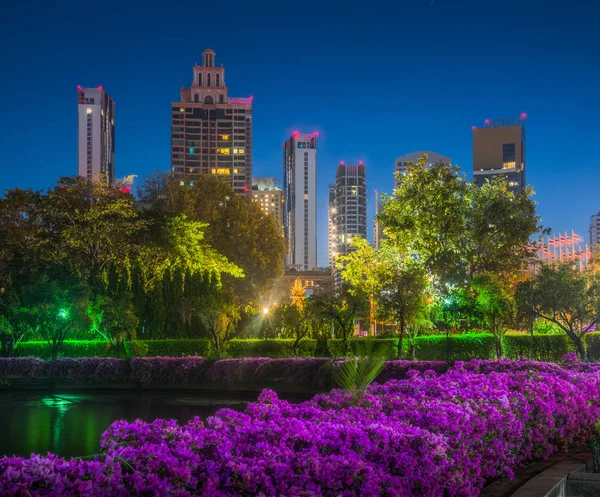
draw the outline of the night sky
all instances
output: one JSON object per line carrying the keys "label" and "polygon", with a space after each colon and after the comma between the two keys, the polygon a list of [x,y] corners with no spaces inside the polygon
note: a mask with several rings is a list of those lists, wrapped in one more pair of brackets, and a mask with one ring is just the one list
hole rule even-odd
{"label": "night sky", "polygon": [[471,176],[472,160],[471,125],[481,126],[485,120],[527,113],[527,182],[534,187],[543,223],[555,232],[574,229],[588,239],[589,216],[600,210],[598,191],[600,102],[600,7],[593,1],[477,0],[440,0],[277,2],[134,2],[128,1],[50,2],[3,0],[0,7],[0,190],[18,187],[48,188],[59,176],[77,174],[77,86],[102,86],[116,102],[116,176],[136,174],[141,177],[155,169],[169,169],[170,103],[178,100],[181,85],[190,86],[193,66],[208,45],[215,50],[217,65],[225,64],[230,97],[254,96],[253,117],[254,176],[281,176],[281,145],[294,129],[320,133],[318,157],[319,264],[327,265],[326,203],[328,183],[334,180],[337,163],[363,160],[367,168],[369,231],[371,237],[374,190],[392,193],[394,158],[416,150],[430,150],[449,156]]}

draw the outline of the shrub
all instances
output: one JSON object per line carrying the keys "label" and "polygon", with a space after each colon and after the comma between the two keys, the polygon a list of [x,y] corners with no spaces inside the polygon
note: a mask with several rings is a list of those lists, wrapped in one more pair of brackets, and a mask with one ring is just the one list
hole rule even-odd
{"label": "shrub", "polygon": [[[474,358],[481,359],[490,359],[495,358],[495,339],[493,335],[489,334],[481,334],[469,333],[460,335],[449,335],[447,344],[445,335],[435,335],[419,336],[414,339],[417,359],[421,361],[444,361],[447,359],[451,362],[469,360]],[[446,347],[448,347],[448,358],[446,352]]]}
{"label": "shrub", "polygon": [[522,357],[526,357],[536,361],[553,362],[561,362],[564,355],[574,350],[573,342],[564,334],[533,335],[533,357],[531,353],[532,337],[526,334],[515,334],[511,333],[505,335],[503,339],[503,348],[504,356],[511,359],[518,359]]}
{"label": "shrub", "polygon": [[61,358],[47,363],[47,374],[51,379],[64,381],[76,384],[98,384],[126,382],[130,379],[131,371],[129,361],[115,358],[89,357],[91,358]]}
{"label": "shrub", "polygon": [[[108,357],[112,354],[110,343],[96,340],[65,340],[60,348],[59,355],[63,357]],[[39,357],[43,359],[51,359],[50,347],[46,341],[27,341],[19,343],[15,351],[19,357],[25,357],[32,356]]]}
{"label": "shrub", "polygon": [[[295,339],[232,339],[227,342],[225,351],[228,356],[233,358],[254,357],[287,358],[291,356],[292,349],[295,342]],[[298,344],[297,351],[299,357],[313,357],[317,346],[317,341],[312,339],[303,339]]]}
{"label": "shrub", "polygon": [[125,343],[125,349],[128,356],[133,357],[137,356],[160,357],[176,357],[195,356],[210,357],[212,349],[210,339],[167,339],[165,340],[138,340]]}
{"label": "shrub", "polygon": [[22,378],[33,379],[46,378],[48,375],[47,366],[49,363],[37,357],[15,357],[13,358],[0,358],[0,378],[17,377]]}
{"label": "shrub", "polygon": [[587,349],[588,361],[600,361],[600,332],[592,332],[585,335],[585,341]]}
{"label": "shrub", "polygon": [[137,357],[130,360],[132,376],[143,384],[158,386],[170,384],[179,384],[183,385],[191,383],[198,383],[204,381],[204,359],[200,357],[192,356],[188,357]]}
{"label": "shrub", "polygon": [[[351,338],[348,342],[348,351],[351,356],[363,355],[370,350],[374,355],[382,354],[385,359],[390,360],[398,359],[398,338]],[[339,339],[331,339],[327,341],[328,349],[332,357],[343,357],[343,340]]]}

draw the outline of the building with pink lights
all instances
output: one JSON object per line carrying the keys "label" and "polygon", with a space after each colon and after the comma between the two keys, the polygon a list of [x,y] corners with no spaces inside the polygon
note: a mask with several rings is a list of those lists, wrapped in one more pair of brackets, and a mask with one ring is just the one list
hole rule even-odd
{"label": "building with pink lights", "polygon": [[286,265],[302,271],[314,270],[317,266],[317,142],[318,133],[304,134],[294,131],[292,135],[283,145],[283,183],[284,205],[283,211],[284,223],[284,232],[287,248]]}
{"label": "building with pink lights", "polygon": [[234,98],[228,96],[224,67],[215,67],[215,52],[209,48],[202,53],[203,65],[193,67],[193,80],[190,87],[182,88],[180,92],[180,102],[172,102],[171,153],[171,166],[172,176],[182,182],[191,184],[201,174],[215,175],[230,184],[237,193],[249,196],[252,189],[252,98]]}

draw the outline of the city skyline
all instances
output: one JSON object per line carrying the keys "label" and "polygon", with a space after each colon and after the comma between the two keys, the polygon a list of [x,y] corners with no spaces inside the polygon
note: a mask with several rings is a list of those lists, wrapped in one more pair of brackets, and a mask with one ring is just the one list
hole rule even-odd
{"label": "city skyline", "polygon": [[[3,13],[14,20],[0,36],[6,45],[11,39],[27,40],[1,56],[11,75],[1,81],[3,117],[0,190],[17,186],[46,189],[61,175],[75,174],[77,165],[77,113],[73,105],[75,88],[104,86],[117,103],[116,177],[138,174],[138,186],[144,175],[156,169],[168,171],[170,159],[170,103],[177,100],[179,86],[190,82],[189,70],[207,45],[214,49],[227,68],[230,94],[254,96],[253,176],[280,176],[281,144],[296,129],[320,131],[318,191],[319,212],[327,207],[327,186],[333,179],[338,161],[360,158],[368,164],[369,196],[375,190],[392,193],[394,159],[413,150],[435,150],[448,154],[471,179],[472,159],[471,126],[483,127],[485,119],[528,113],[527,183],[534,188],[543,224],[557,231],[588,232],[590,216],[600,208],[593,194],[594,180],[600,161],[593,153],[596,137],[595,112],[600,106],[596,85],[600,49],[594,42],[595,30],[584,26],[599,15],[598,5],[570,4],[568,8],[542,2],[519,6],[519,23],[512,20],[510,2],[501,9],[472,2],[450,3],[428,1],[396,4],[382,22],[374,9],[350,2],[343,10],[324,5],[314,16],[308,41],[302,19],[294,19],[292,6],[278,8],[278,19],[287,19],[286,24],[268,18],[268,6],[257,6],[250,11],[234,4],[228,21],[240,26],[230,40],[220,35],[220,25],[206,27],[200,36],[171,25],[182,16],[180,6],[163,13],[136,10],[108,1],[115,27],[113,36],[77,42],[83,35],[104,30],[100,20],[90,16],[84,25],[68,22],[59,37],[51,27],[54,21],[69,16],[68,5],[53,7],[35,2],[31,7],[48,15],[31,17],[24,5],[3,6]],[[327,216],[318,218],[319,266],[327,265]],[[355,77],[357,61],[368,61],[377,73],[366,88],[363,78]],[[454,26],[448,33],[424,38],[420,34],[424,27]],[[366,35],[356,40],[338,36],[350,28],[363,29]],[[490,23],[504,25],[504,37],[496,39],[489,37]],[[302,64],[291,63],[289,53],[314,53],[312,57],[298,57]],[[406,25],[400,34],[392,21],[399,19]],[[32,77],[31,64],[46,77]],[[370,208],[368,228],[372,240],[372,213]],[[339,15],[340,28],[328,22]],[[406,67],[416,76],[405,79]],[[448,72],[451,78],[433,75]],[[554,201],[568,196],[569,202]]]}

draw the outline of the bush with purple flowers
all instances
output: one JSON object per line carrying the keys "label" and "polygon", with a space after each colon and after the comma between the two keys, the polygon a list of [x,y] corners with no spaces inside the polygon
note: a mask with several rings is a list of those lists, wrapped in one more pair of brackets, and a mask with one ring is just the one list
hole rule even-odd
{"label": "bush with purple flowers", "polygon": [[182,426],[173,421],[157,420],[152,423],[117,421],[102,435],[102,452],[92,460],[65,460],[54,456],[6,457],[0,460],[0,485],[5,495],[60,496],[85,495],[89,497],[141,495],[206,496],[384,496],[409,497],[476,496],[487,480],[512,474],[516,467],[564,448],[586,442],[600,414],[600,370],[581,372],[575,368],[541,367],[540,363],[500,361],[474,361],[458,365],[444,373],[408,371],[405,379],[372,385],[360,400],[340,389],[315,396],[312,400],[296,405],[280,400],[274,392],[266,390],[243,413],[224,409],[204,422],[196,418]]}

